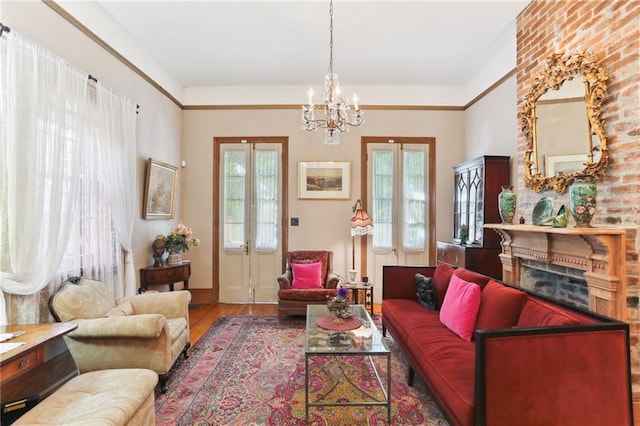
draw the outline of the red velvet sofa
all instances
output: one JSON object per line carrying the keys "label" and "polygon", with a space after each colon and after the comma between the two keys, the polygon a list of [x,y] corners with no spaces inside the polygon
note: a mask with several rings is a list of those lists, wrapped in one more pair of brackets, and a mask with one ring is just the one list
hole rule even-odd
{"label": "red velvet sofa", "polygon": [[[402,266],[383,266],[382,333],[388,330],[409,361],[409,386],[417,372],[450,422],[455,425],[536,425],[584,426],[589,425],[633,425],[631,389],[629,331],[628,324],[552,301],[462,268],[455,269],[445,264],[434,267]],[[480,303],[472,339],[468,343],[441,322],[439,309],[443,304],[451,280],[454,275],[468,283],[476,283],[480,288]],[[436,310],[427,309],[417,301],[415,273],[431,278],[435,292]]]}

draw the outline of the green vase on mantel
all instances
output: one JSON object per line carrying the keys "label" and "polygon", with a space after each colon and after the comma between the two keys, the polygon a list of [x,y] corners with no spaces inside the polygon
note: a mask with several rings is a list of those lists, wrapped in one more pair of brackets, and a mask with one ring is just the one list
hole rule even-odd
{"label": "green vase on mantel", "polygon": [[513,186],[502,186],[502,190],[498,196],[498,201],[499,211],[503,224],[512,224],[515,216],[516,207],[517,195],[513,190]]}
{"label": "green vase on mantel", "polygon": [[570,203],[571,213],[575,221],[575,228],[591,228],[591,222],[596,210],[596,204],[597,188],[592,176],[575,176],[574,181],[569,189]]}

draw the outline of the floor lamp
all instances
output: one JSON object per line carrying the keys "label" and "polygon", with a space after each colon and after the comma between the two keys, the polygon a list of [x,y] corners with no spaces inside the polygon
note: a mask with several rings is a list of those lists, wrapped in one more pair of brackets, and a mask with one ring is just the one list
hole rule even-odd
{"label": "floor lamp", "polygon": [[349,271],[349,282],[354,282],[356,277],[355,262],[355,237],[360,236],[373,234],[373,221],[372,219],[363,208],[360,198],[358,199],[352,209],[351,225],[352,247],[352,270]]}

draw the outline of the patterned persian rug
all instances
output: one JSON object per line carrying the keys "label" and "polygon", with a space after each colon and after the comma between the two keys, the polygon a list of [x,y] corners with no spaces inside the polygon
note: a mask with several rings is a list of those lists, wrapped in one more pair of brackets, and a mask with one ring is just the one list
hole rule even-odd
{"label": "patterned persian rug", "polygon": [[[169,380],[167,393],[156,395],[156,425],[305,425],[304,354],[305,319],[279,320],[278,316],[222,316],[191,350],[190,356],[176,367]],[[413,388],[406,385],[406,360],[393,340],[387,336],[385,340],[392,352],[392,425],[449,425],[446,421],[417,376]],[[320,373],[312,381],[313,387],[331,386],[332,398],[347,400],[355,391],[344,381],[331,380],[340,375],[358,383],[365,392],[372,383],[367,373],[368,359],[363,357],[349,357],[347,363],[338,363],[327,357],[312,357],[311,368]],[[309,425],[386,425],[386,407],[311,407],[309,414]]]}

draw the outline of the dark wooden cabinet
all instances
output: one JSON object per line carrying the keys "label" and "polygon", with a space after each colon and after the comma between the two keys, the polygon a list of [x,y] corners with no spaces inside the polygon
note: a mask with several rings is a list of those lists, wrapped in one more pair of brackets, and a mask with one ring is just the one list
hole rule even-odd
{"label": "dark wooden cabinet", "polygon": [[[510,185],[510,156],[483,156],[454,166],[454,188],[453,195],[454,199],[453,242],[438,242],[437,257],[439,261],[466,268],[500,279],[502,275],[500,261],[498,256],[501,251],[499,237],[493,230],[482,227],[486,223],[501,223],[498,205],[498,195],[504,185]],[[461,244],[461,235],[462,225],[466,225],[468,229],[468,239],[465,245]]]}
{"label": "dark wooden cabinet", "polygon": [[496,279],[502,280],[502,269],[499,255],[501,252],[501,248],[492,248],[469,245],[463,246],[457,243],[443,242],[437,241],[437,255],[438,261],[461,267],[478,272]]}

